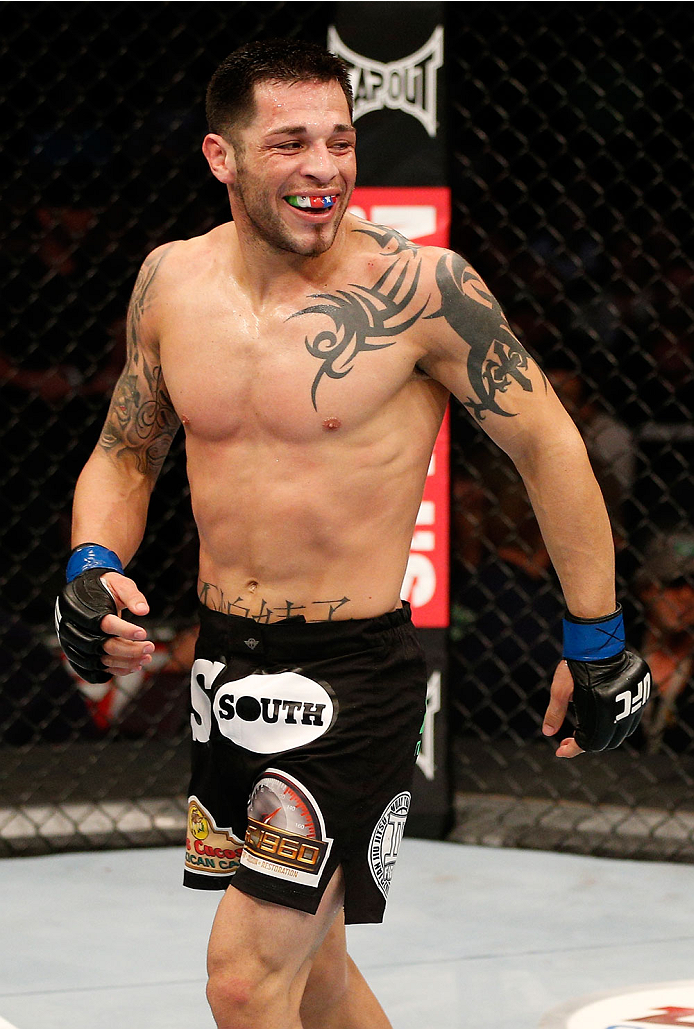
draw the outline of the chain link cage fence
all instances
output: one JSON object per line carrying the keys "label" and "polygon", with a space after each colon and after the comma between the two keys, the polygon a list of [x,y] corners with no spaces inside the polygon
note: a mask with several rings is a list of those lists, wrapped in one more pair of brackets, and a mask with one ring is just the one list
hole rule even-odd
{"label": "chain link cage fence", "polygon": [[688,158],[694,150],[693,82],[689,54],[694,21],[687,5],[587,4],[461,5],[448,28],[455,247],[468,256],[494,289],[522,340],[537,358],[582,432],[610,512],[617,552],[618,585],[631,645],[650,656],[655,692],[639,732],[615,753],[559,762],[539,731],[547,697],[548,672],[559,658],[561,599],[527,497],[512,468],[455,411],[453,470],[453,609],[451,686],[457,802],[456,839],[566,849],[590,853],[691,860],[694,854],[694,667],[694,536],[691,465],[694,448],[694,270],[692,262],[694,196]]}
{"label": "chain link cage fence", "polygon": [[[694,23],[684,4],[544,4],[445,4],[455,245],[488,280],[529,349],[538,357],[584,435],[613,518],[620,588],[633,645],[652,656],[656,699],[645,727],[617,753],[558,763],[538,731],[560,636],[561,600],[523,490],[512,469],[456,406],[453,410],[451,716],[457,818],[453,838],[478,843],[551,847],[643,857],[691,859],[694,851],[694,706],[692,699],[694,533],[690,481],[694,279],[692,271],[692,79],[687,57]],[[227,216],[223,196],[196,150],[204,129],[200,98],[213,67],[234,47],[251,38],[294,36],[325,41],[331,4],[6,3],[0,7],[2,57],[4,222],[2,273],[6,318],[0,355],[2,552],[0,618],[0,853],[12,855],[61,849],[179,842],[183,827],[188,755],[187,681],[194,635],[196,542],[179,443],[168,460],[154,495],[147,535],[131,571],[153,603],[150,628],[157,645],[152,670],[93,688],[74,679],[55,648],[51,601],[63,580],[73,482],[95,443],[124,354],[124,315],[136,272],[145,254],[160,243],[202,232]]]}

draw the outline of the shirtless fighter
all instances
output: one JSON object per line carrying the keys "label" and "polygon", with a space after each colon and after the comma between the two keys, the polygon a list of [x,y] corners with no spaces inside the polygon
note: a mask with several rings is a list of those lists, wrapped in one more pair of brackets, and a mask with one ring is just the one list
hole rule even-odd
{"label": "shirtless fighter", "polygon": [[615,746],[636,726],[649,679],[642,660],[625,652],[621,614],[616,604],[610,526],[580,436],[541,372],[513,335],[495,299],[470,266],[452,251],[417,247],[393,230],[368,223],[346,213],[356,174],[349,80],[344,64],[318,47],[288,41],[249,44],[222,62],[207,91],[209,130],[202,147],[213,174],[228,190],[233,220],[201,237],[161,246],[144,261],[129,308],[129,353],[100,439],[77,483],[68,582],[57,604],[60,640],[77,670],[91,682],[144,666],[154,649],[143,628],[119,616],[147,614],[147,600],[123,571],[142,539],[151,491],[178,424],[184,425],[192,503],[200,538],[199,586],[201,629],[192,676],[193,763],[185,881],[190,887],[224,889],[209,945],[209,1000],[219,1029],[385,1029],[390,1023],[345,951],[344,923],[382,920],[391,865],[408,808],[410,778],[425,705],[426,674],[408,612],[399,595],[432,447],[451,391],[513,460],[523,476],[567,602],[565,658],[554,677],[544,731],[549,736],[559,729],[572,694],[579,726],[556,751],[561,758]]}

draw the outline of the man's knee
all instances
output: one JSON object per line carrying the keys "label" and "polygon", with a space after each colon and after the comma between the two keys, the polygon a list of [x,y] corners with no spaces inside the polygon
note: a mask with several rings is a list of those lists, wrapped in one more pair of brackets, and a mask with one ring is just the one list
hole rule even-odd
{"label": "man's knee", "polygon": [[212,931],[208,951],[208,998],[218,1025],[224,1029],[276,1029],[280,1024],[299,1025],[298,1013],[311,963],[321,940],[334,917],[342,895],[341,879],[336,872],[315,916],[304,912],[257,900],[230,887],[221,901]]}
{"label": "man's knee", "polygon": [[278,971],[256,965],[251,967],[240,962],[240,967],[234,967],[221,961],[212,963],[208,971],[207,998],[218,1025],[224,1029],[255,1029],[266,1024],[262,1016],[280,1006],[287,991],[286,984]]}
{"label": "man's knee", "polygon": [[258,1029],[257,1012],[268,1004],[274,990],[280,991],[279,978],[281,963],[270,954],[265,954],[258,948],[244,943],[237,933],[225,931],[222,935],[213,932],[208,953],[207,969],[208,973],[207,997],[218,1024],[226,1029]]}
{"label": "man's knee", "polygon": [[[223,1024],[231,1029],[231,1025],[240,1027],[245,1026],[251,1013],[251,1005],[255,990],[252,983],[246,978],[227,973],[221,969],[209,973],[206,991],[208,1002],[218,1024],[222,1015],[227,1019]],[[228,1020],[235,1017],[234,1022]]]}

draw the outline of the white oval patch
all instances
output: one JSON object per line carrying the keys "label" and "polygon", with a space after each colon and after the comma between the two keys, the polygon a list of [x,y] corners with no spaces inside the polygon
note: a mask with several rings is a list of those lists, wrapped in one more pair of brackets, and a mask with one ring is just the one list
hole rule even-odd
{"label": "white oval patch", "polygon": [[640,1029],[648,1025],[670,1026],[675,1027],[694,1026],[694,981],[678,981],[674,982],[639,986],[586,997],[561,1006],[548,1013],[540,1023],[540,1029],[616,1029]]}
{"label": "white oval patch", "polygon": [[315,741],[329,729],[333,721],[334,703],[330,693],[319,683],[293,671],[270,674],[255,674],[223,684],[216,693],[213,704],[214,714],[221,733],[238,746],[255,753],[265,754],[288,751]]}

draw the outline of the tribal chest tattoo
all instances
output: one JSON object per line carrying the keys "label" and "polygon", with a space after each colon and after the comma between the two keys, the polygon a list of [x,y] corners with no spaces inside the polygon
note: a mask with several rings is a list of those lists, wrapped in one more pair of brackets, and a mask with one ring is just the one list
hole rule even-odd
{"label": "tribal chest tattoo", "polygon": [[417,298],[422,271],[420,249],[395,230],[365,223],[365,228],[354,230],[372,237],[393,261],[374,285],[349,284],[349,289],[311,295],[311,300],[320,301],[292,314],[290,318],[319,314],[327,317],[332,325],[304,341],[309,354],[320,362],[311,387],[312,406],[317,410],[317,392],[323,378],[341,379],[349,374],[360,354],[389,347],[421,318],[426,320],[442,318],[467,350],[465,360],[471,394],[461,400],[475,419],[481,422],[489,412],[506,418],[513,415],[501,406],[499,399],[514,382],[525,392],[532,392],[533,386],[529,374],[529,356],[512,332],[500,306],[474,270],[459,255],[447,251],[438,259],[435,275],[439,307],[432,314],[424,314],[431,297]]}
{"label": "tribal chest tattoo", "polygon": [[351,283],[349,289],[311,295],[311,299],[322,301],[293,314],[290,318],[313,314],[326,315],[332,323],[332,328],[323,330],[312,338],[305,337],[305,345],[310,355],[321,362],[313,381],[311,391],[313,407],[317,410],[317,390],[323,378],[341,379],[350,373],[359,354],[392,346],[398,336],[409,328],[419,319],[427,305],[428,299],[409,316],[404,316],[417,291],[421,272],[420,258],[402,260],[398,256],[372,287]]}

